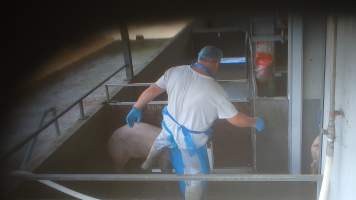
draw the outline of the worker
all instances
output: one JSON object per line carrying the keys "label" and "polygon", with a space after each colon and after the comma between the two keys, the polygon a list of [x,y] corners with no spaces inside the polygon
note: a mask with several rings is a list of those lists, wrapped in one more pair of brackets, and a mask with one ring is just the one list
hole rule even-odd
{"label": "worker", "polygon": [[[220,60],[223,56],[222,51],[216,47],[212,46],[206,46],[199,51],[197,62],[191,65],[176,66],[169,69],[153,84],[144,91],[139,97],[128,114],[126,118],[129,127],[133,127],[135,123],[140,122],[144,106],[163,92],[167,92],[168,96],[168,105],[163,108],[162,130],[157,137],[143,166],[148,162],[164,148],[170,148],[170,157],[172,165],[178,175],[182,175],[205,174],[209,173],[209,163],[207,155],[207,142],[212,133],[211,126],[216,119],[225,119],[233,125],[240,127],[252,127],[261,132],[264,128],[264,121],[261,117],[254,118],[237,111],[233,104],[229,101],[228,97],[221,86],[217,83],[214,77],[218,72]],[[205,181],[180,181],[180,189],[186,200],[198,200],[203,199]]]}

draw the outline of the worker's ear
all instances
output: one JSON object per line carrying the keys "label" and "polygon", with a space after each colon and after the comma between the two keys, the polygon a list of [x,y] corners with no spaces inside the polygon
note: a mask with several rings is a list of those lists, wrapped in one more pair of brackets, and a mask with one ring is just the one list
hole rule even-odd
{"label": "worker's ear", "polygon": [[214,73],[218,73],[217,72],[219,68],[219,64],[221,64],[217,61],[214,61],[213,66],[214,66],[213,69],[214,67],[213,71]]}

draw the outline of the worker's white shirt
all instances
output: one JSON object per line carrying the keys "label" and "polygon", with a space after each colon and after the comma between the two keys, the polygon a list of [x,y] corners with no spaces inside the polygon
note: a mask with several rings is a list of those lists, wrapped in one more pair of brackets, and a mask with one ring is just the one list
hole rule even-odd
{"label": "worker's white shirt", "polygon": [[[230,118],[236,115],[238,112],[234,106],[229,100],[228,97],[223,89],[212,77],[201,74],[195,71],[188,65],[182,65],[184,66],[173,67],[167,70],[155,83],[160,88],[165,89],[168,95],[168,111],[175,119],[179,123],[189,129],[195,131],[205,131],[211,127],[213,123],[217,118],[221,119]],[[164,117],[165,122],[172,132],[177,143],[180,148],[186,149],[184,138],[180,128],[168,117]],[[196,147],[199,147],[206,144],[208,137],[206,134],[191,134]],[[159,137],[165,138],[166,134],[164,129]]]}

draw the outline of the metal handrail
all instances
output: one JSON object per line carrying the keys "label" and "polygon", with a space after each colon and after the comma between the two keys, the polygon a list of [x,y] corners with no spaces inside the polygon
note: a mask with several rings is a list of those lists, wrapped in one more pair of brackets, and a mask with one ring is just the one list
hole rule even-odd
{"label": "metal handrail", "polygon": [[[21,163],[20,167],[21,169],[25,169],[27,166],[27,164],[31,158],[33,153],[34,148],[37,142],[38,136],[38,135],[32,139],[30,144],[27,149]],[[41,128],[42,127],[46,117],[47,117],[48,113],[52,112],[53,117],[55,117],[57,112],[55,107],[51,107],[43,113],[42,117],[39,124],[39,128]],[[58,137],[60,134],[60,130],[58,122],[58,120],[55,121],[55,126]]]}
{"label": "metal handrail", "polygon": [[[113,83],[105,84],[105,86],[109,86],[111,87],[115,86],[130,87],[143,87],[150,86],[155,83],[153,82],[151,83]],[[218,82],[233,82],[242,83],[246,83],[249,81],[246,79],[223,79],[219,80],[215,80]]]}
{"label": "metal handrail", "polygon": [[266,182],[276,181],[279,182],[318,182],[322,180],[322,175],[300,174],[296,175],[290,174],[204,174],[188,175],[166,174],[38,174],[30,172],[24,171],[15,171],[11,174],[16,177],[20,177],[29,180],[40,180],[63,181],[151,181],[172,181],[191,180],[212,181],[235,182],[243,181]]}
{"label": "metal handrail", "polygon": [[[137,102],[133,101],[111,101],[107,103],[112,106],[130,106],[135,104]],[[166,100],[160,100],[162,101],[156,100],[158,101],[151,101],[146,104],[151,105],[164,105],[168,104],[168,101]],[[230,99],[230,102],[235,103],[242,103],[247,102],[250,100],[247,98],[243,98],[239,99]]]}
{"label": "metal handrail", "polygon": [[[127,67],[127,65],[125,64],[105,79],[99,83],[99,84],[89,91],[84,95],[72,104],[59,114],[44,125],[31,134],[24,140],[8,151],[4,153],[0,156],[1,160],[5,160],[6,159],[21,148],[44,130],[70,110],[75,106],[78,104],[82,104],[83,99],[87,97],[111,78],[121,71]],[[82,115],[85,113],[81,113]]]}

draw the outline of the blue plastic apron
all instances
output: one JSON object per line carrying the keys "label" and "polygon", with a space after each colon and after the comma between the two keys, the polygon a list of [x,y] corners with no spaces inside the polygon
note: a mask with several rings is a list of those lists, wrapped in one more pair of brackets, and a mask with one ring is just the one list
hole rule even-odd
{"label": "blue plastic apron", "polygon": [[[188,151],[190,156],[197,155],[199,159],[201,168],[201,173],[205,174],[209,173],[209,164],[206,144],[201,147],[197,148],[193,142],[191,134],[206,134],[210,135],[212,131],[210,128],[208,131],[203,132],[199,132],[190,130],[185,127],[177,122],[171,114],[167,111],[167,106],[165,106],[162,111],[163,117],[168,116],[172,121],[176,123],[179,128],[181,128]],[[184,175],[184,164],[182,154],[175,140],[171,131],[163,120],[161,123],[162,127],[168,134],[168,139],[171,145],[170,150],[170,157],[171,163],[173,167],[178,175]],[[185,181],[180,181],[180,189],[183,194],[185,194]]]}

